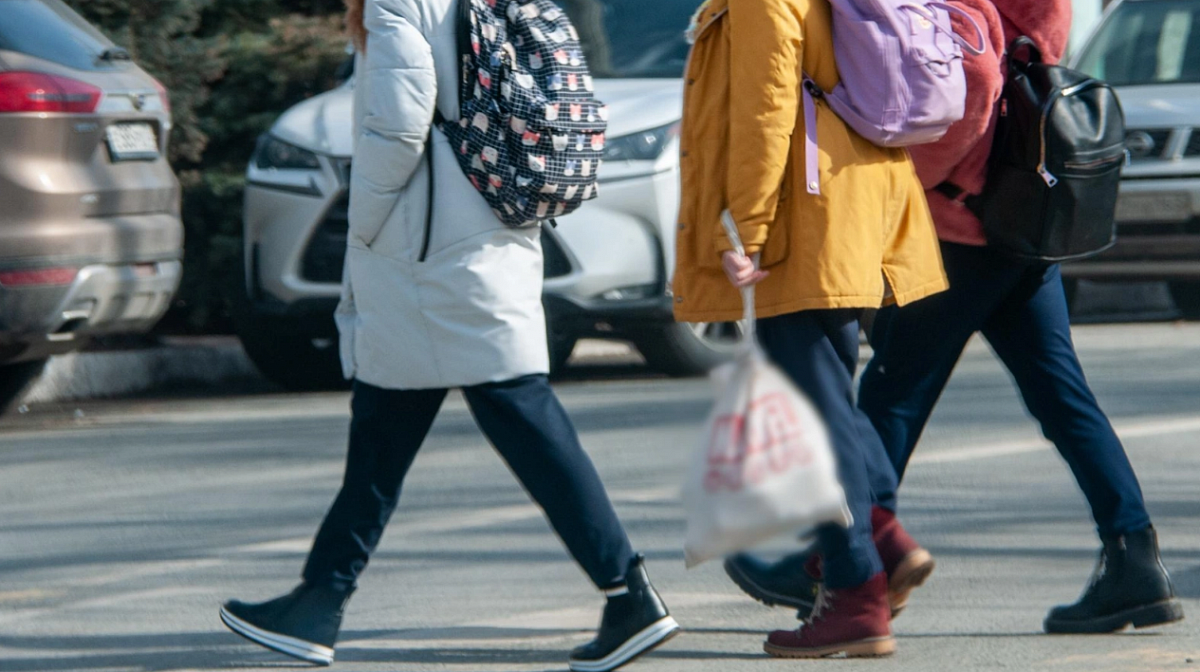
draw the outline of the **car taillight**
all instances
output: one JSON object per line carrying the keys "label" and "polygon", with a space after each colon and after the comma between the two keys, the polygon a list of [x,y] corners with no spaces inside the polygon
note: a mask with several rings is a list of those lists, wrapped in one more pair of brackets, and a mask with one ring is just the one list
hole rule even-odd
{"label": "car taillight", "polygon": [[103,93],[101,89],[81,81],[50,74],[18,71],[14,72],[0,72],[0,113],[43,112],[93,113],[97,108]]}
{"label": "car taillight", "polygon": [[169,115],[171,111],[171,106],[169,93],[165,86],[155,78],[151,78],[157,90],[164,109]]}
{"label": "car taillight", "polygon": [[45,269],[16,270],[0,272],[0,286],[11,287],[57,285],[67,285],[74,281],[78,271],[73,268],[49,268]]}

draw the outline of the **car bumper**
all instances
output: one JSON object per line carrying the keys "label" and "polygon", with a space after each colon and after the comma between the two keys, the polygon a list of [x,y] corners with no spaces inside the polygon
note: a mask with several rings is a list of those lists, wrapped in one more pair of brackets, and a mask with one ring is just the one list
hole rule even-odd
{"label": "car bumper", "polygon": [[6,360],[31,359],[76,349],[81,341],[91,336],[121,333],[139,333],[149,330],[165,313],[180,282],[183,267],[178,260],[129,264],[94,264],[81,268],[70,285],[60,286],[0,287],[0,347]]}
{"label": "car bumper", "polygon": [[[601,196],[576,213],[558,220],[558,226],[544,228],[546,305],[553,316],[563,315],[582,334],[672,322],[670,299],[665,296],[667,270],[673,262],[673,231],[678,199],[678,176],[675,170],[667,169],[601,183]],[[327,318],[338,302],[347,228],[347,199],[342,160],[330,161],[324,170],[311,173],[312,188],[284,188],[253,182],[246,187],[245,213],[247,292],[257,312],[294,318],[312,317]]]}
{"label": "car bumper", "polygon": [[1128,179],[1122,182],[1117,212],[1118,232],[1117,242],[1112,248],[1097,256],[1063,265],[1063,276],[1080,279],[1146,281],[1200,279],[1200,178],[1164,178]]}

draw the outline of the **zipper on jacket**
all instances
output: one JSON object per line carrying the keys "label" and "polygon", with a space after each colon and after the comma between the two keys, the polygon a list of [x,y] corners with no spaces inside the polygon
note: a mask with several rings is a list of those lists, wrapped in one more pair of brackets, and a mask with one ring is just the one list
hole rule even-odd
{"label": "zipper on jacket", "polygon": [[426,208],[426,216],[424,225],[423,238],[418,259],[419,264],[425,262],[429,251],[432,229],[435,191],[434,186],[433,143],[433,135],[431,130],[425,150],[428,178],[428,194]]}

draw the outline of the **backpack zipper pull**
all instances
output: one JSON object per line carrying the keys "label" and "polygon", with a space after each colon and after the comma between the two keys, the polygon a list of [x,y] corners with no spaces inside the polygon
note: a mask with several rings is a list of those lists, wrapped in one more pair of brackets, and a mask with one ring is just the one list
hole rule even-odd
{"label": "backpack zipper pull", "polygon": [[1047,170],[1044,164],[1040,164],[1037,171],[1047,185],[1047,186],[1051,188],[1057,185],[1058,179]]}

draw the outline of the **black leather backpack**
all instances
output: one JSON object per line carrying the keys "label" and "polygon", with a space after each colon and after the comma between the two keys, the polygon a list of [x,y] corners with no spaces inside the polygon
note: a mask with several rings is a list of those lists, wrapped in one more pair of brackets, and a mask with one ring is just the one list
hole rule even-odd
{"label": "black leather backpack", "polygon": [[[1014,41],[1009,50],[1008,75],[1001,99],[985,192],[961,200],[982,220],[989,245],[1027,262],[1053,263],[1092,256],[1111,247],[1116,240],[1115,213],[1121,171],[1126,161],[1124,117],[1116,94],[1106,83],[1065,67],[1045,64],[1033,41],[1025,36]],[[937,188],[952,198],[962,198],[963,190],[947,182]]]}

